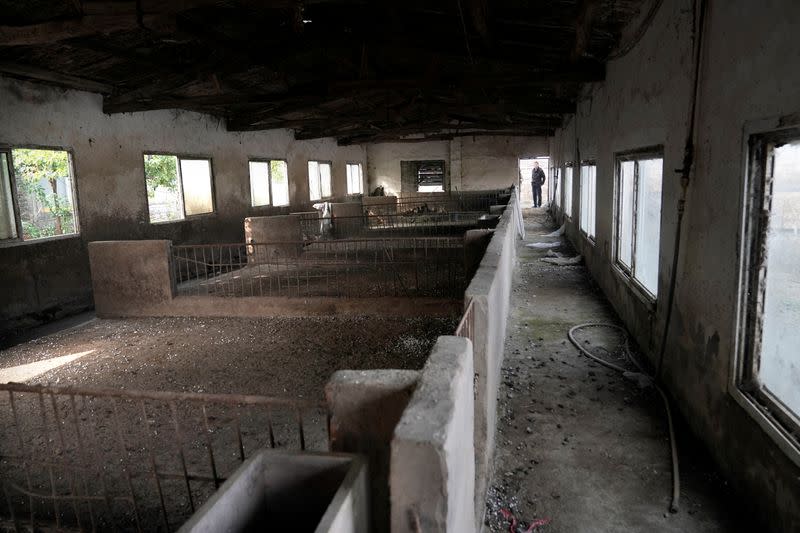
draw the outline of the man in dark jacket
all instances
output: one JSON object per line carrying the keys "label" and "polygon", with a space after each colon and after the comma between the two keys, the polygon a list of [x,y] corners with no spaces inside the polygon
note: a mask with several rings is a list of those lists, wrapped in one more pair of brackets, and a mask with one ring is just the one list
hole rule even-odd
{"label": "man in dark jacket", "polygon": [[534,207],[541,207],[542,201],[542,187],[546,181],[546,177],[544,171],[539,166],[538,162],[534,162],[533,165],[531,184],[532,182],[533,201]]}

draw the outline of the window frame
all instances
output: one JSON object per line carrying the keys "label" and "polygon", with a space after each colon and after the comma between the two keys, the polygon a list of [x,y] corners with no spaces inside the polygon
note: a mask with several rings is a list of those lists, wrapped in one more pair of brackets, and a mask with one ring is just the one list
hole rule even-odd
{"label": "window frame", "polygon": [[764,294],[760,283],[766,274],[763,262],[766,256],[765,243],[769,214],[764,212],[764,205],[769,196],[766,192],[774,177],[767,174],[771,169],[767,157],[770,149],[776,144],[800,139],[800,124],[797,120],[798,115],[792,115],[795,120],[788,120],[784,117],[749,122],[745,124],[742,141],[743,157],[740,197],[740,219],[738,239],[738,289],[734,328],[736,333],[733,360],[729,379],[731,395],[795,464],[800,466],[800,413],[794,413],[776,397],[759,385],[757,367],[760,357],[761,327],[763,323],[763,310],[758,306],[763,303]]}
{"label": "window frame", "polygon": [[359,169],[360,185],[360,192],[350,192],[350,183],[348,178],[347,187],[347,195],[353,195],[364,194],[364,184],[363,165],[361,162],[353,161],[345,161],[346,179],[347,177],[347,171],[349,166],[353,165],[357,165]]}
{"label": "window frame", "polygon": [[[333,186],[333,165],[331,160],[315,160],[309,159],[306,164],[307,176],[309,188],[309,202],[322,202],[332,200],[335,196]],[[326,196],[322,195],[322,174],[319,175],[320,179],[319,181],[320,185],[320,197],[317,199],[311,199],[311,177],[308,171],[308,164],[315,161],[318,165],[327,164],[330,168],[330,180],[331,196]]]}
{"label": "window frame", "polygon": [[[216,216],[217,212],[215,174],[212,156],[193,154],[158,151],[144,151],[141,157],[143,174],[144,180],[143,181],[148,213],[148,223],[157,225],[178,223],[203,217]],[[183,218],[176,220],[154,221],[150,220],[150,209],[149,200],[147,196],[147,181],[146,170],[144,162],[147,155],[154,155],[171,156],[177,158],[176,170]],[[211,203],[211,212],[190,215],[186,214],[182,172],[180,163],[181,159],[192,160],[207,160],[209,165],[210,177]]]}
{"label": "window frame", "polygon": [[[271,163],[274,161],[279,161],[285,163],[287,170],[287,184],[288,182],[288,160],[285,158],[276,158],[248,157],[248,178],[250,201],[250,209],[261,209],[271,207],[285,207],[290,205],[290,200],[287,204],[276,205],[274,201],[274,194],[272,168]],[[264,163],[268,163],[268,180],[269,204],[253,205],[252,190],[252,176],[250,176],[250,162]]]}
{"label": "window frame", "polygon": [[620,261],[620,243],[621,233],[620,228],[622,221],[622,180],[621,166],[623,162],[633,161],[635,163],[639,160],[657,158],[662,160],[662,194],[661,205],[663,214],[664,152],[663,144],[639,149],[615,153],[614,204],[613,237],[612,248],[612,263],[618,274],[633,287],[646,304],[654,307],[658,300],[657,294],[653,294],[646,286],[635,277],[637,220],[639,179],[638,164],[634,165],[634,181],[632,195],[633,206],[632,211],[631,254],[631,264],[629,268]]}
{"label": "window frame", "polygon": [[[596,225],[597,191],[597,165],[595,160],[591,159],[581,161],[578,167],[579,171],[579,213],[578,228],[581,235],[585,238],[587,242],[593,246],[596,244]],[[583,207],[581,204],[580,206],[583,195],[582,170],[585,167],[594,167],[594,180],[595,184],[594,189],[594,206],[593,211],[594,217],[593,224],[589,224],[594,226],[594,235],[590,235],[588,232],[589,227],[585,230],[581,227],[581,223],[583,215]],[[574,178],[574,166],[573,168],[573,180]]]}
{"label": "window frame", "polygon": [[[574,200],[573,195],[574,175],[575,163],[571,161],[564,164],[564,185],[563,189],[564,193],[564,199],[563,210],[567,219],[571,221],[573,220],[573,208]],[[570,184],[569,191],[569,205],[567,205],[567,190],[566,186],[567,168],[570,168],[569,177]]]}
{"label": "window frame", "polygon": [[[25,245],[31,245],[51,241],[75,238],[81,238],[81,226],[77,179],[74,161],[74,152],[72,148],[60,146],[28,144],[14,144],[0,143],[0,153],[7,153],[8,176],[12,201],[12,214],[14,218],[16,237],[0,239],[0,248]],[[12,151],[16,149],[24,149],[58,151],[67,153],[70,176],[75,232],[67,234],[50,236],[27,240],[23,239],[23,229],[20,211]]]}

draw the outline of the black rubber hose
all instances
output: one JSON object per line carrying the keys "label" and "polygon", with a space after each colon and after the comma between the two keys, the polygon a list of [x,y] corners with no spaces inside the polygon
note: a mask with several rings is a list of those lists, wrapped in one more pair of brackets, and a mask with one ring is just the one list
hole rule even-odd
{"label": "black rubber hose", "polygon": [[632,355],[629,348],[629,337],[625,328],[614,324],[598,323],[586,323],[572,327],[568,333],[569,340],[586,356],[602,365],[614,370],[622,374],[631,373],[628,369],[605,360],[591,353],[578,342],[574,335],[576,330],[594,327],[600,327],[611,328],[621,332],[624,338],[623,349],[625,357],[630,362],[638,369],[638,373],[647,377],[661,396],[665,409],[668,425],[671,452],[672,472],[672,500],[669,509],[671,513],[677,513],[679,509],[680,489],[680,479],[678,453],[672,414],[668,398],[653,376],[649,375]]}

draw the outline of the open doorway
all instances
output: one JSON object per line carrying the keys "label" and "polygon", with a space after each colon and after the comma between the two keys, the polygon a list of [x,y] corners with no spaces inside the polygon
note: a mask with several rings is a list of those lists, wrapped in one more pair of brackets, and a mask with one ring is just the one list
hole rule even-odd
{"label": "open doorway", "polygon": [[542,206],[547,206],[549,199],[549,191],[551,183],[551,176],[549,166],[549,157],[535,157],[531,158],[519,158],[519,186],[521,207],[530,208],[533,206],[533,198],[531,184],[531,177],[534,166],[534,162],[537,162],[544,172],[547,179],[542,189]]}

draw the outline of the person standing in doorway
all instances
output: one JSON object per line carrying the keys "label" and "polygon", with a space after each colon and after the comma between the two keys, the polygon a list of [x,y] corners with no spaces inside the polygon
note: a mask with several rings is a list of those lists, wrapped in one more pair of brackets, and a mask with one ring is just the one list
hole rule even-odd
{"label": "person standing in doorway", "polygon": [[534,162],[533,165],[532,176],[531,180],[533,197],[533,203],[535,208],[541,207],[542,201],[542,187],[546,181],[546,177],[544,171],[540,167],[538,162]]}

